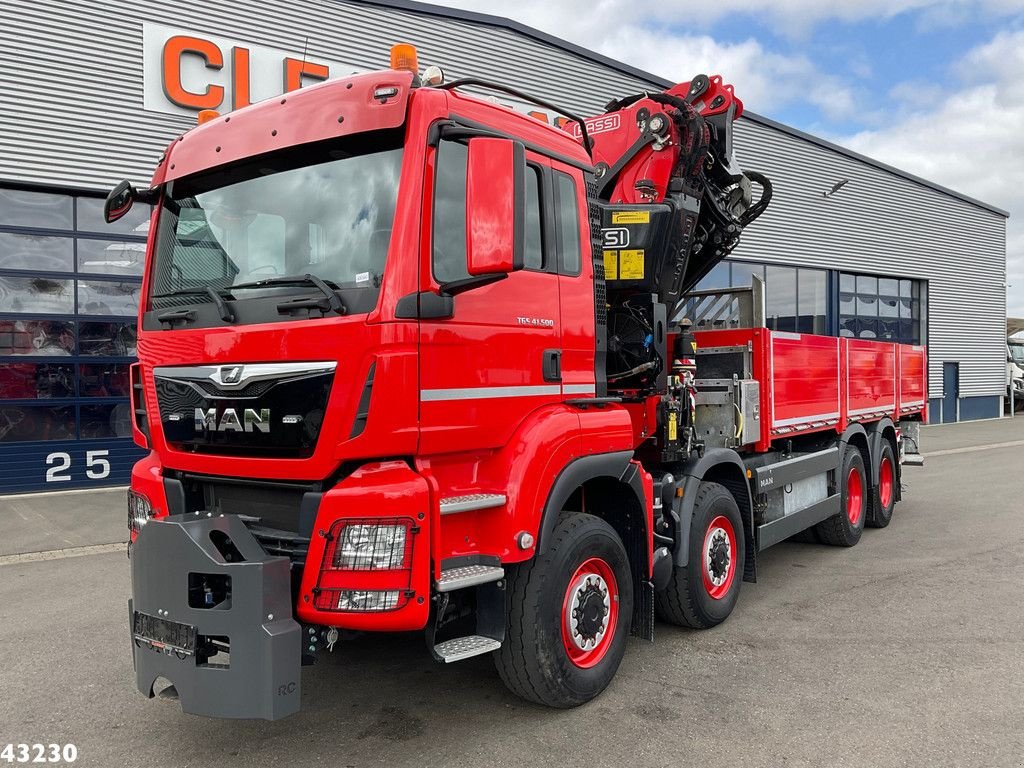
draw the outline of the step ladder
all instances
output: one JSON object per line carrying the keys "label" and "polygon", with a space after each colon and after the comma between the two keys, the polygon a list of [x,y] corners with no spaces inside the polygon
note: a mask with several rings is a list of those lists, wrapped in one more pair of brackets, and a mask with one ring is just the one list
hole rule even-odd
{"label": "step ladder", "polygon": [[[505,571],[497,562],[478,562],[453,565],[442,570],[439,578],[434,582],[435,598],[434,620],[428,627],[428,644],[436,660],[447,664],[499,650],[504,639],[505,621],[504,611],[505,597],[504,583]],[[476,633],[435,642],[436,624],[446,609],[454,593],[467,589],[476,589]]]}

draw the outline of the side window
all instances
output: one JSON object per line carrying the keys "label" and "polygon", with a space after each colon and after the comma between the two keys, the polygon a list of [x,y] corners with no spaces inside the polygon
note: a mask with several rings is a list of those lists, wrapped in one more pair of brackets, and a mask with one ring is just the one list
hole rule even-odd
{"label": "side window", "polygon": [[576,185],[572,177],[562,172],[554,172],[557,203],[557,227],[559,245],[560,273],[570,275],[578,275],[581,271],[580,229]]}
{"label": "side window", "polygon": [[540,188],[541,182],[540,170],[535,166],[528,164],[525,175],[526,193],[524,263],[526,269],[541,271],[545,268],[542,233],[541,200]]}
{"label": "side window", "polygon": [[438,147],[434,193],[433,242],[433,274],[439,284],[467,278],[466,263],[466,181],[468,158],[468,147],[464,144],[451,141],[441,141]]}

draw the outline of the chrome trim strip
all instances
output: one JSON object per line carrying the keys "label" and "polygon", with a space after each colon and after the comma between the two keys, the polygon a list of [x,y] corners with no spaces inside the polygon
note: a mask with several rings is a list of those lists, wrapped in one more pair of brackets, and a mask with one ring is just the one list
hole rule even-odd
{"label": "chrome trim strip", "polygon": [[437,389],[421,390],[420,395],[423,402],[451,401],[502,398],[532,397],[541,396],[561,396],[561,387],[557,385],[537,385],[535,386],[511,386]]}
{"label": "chrome trim strip", "polygon": [[[154,375],[161,378],[185,381],[209,381],[222,390],[237,390],[243,388],[252,382],[273,379],[284,381],[331,372],[337,368],[337,361],[323,362],[279,363],[227,363],[220,365],[180,366],[168,366],[154,368]],[[235,369],[240,369],[237,381],[225,382],[222,377]]]}
{"label": "chrome trim strip", "polygon": [[468,511],[479,510],[503,506],[508,500],[505,494],[472,494],[466,496],[442,498],[440,502],[440,513],[444,515]]}

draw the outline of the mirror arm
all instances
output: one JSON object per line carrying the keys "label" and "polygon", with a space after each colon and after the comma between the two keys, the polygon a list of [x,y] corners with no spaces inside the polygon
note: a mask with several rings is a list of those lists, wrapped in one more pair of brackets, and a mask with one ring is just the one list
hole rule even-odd
{"label": "mirror arm", "polygon": [[468,277],[468,278],[448,282],[440,285],[441,294],[452,296],[506,279],[509,275],[506,273],[494,273]]}

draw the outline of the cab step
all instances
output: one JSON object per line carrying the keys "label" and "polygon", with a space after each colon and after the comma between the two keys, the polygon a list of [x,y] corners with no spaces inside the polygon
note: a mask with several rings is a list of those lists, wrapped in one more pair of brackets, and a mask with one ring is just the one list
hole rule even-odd
{"label": "cab step", "polygon": [[499,581],[505,577],[504,567],[474,564],[452,567],[441,571],[441,578],[435,583],[435,587],[438,592],[449,592],[492,582]]}
{"label": "cab step", "polygon": [[507,501],[506,494],[482,493],[464,495],[442,498],[440,502],[440,511],[442,515],[493,508],[503,506]]}
{"label": "cab step", "polygon": [[492,652],[501,648],[501,642],[493,638],[479,635],[472,635],[451,639],[440,643],[432,649],[437,658],[445,663],[451,663],[475,656]]}

